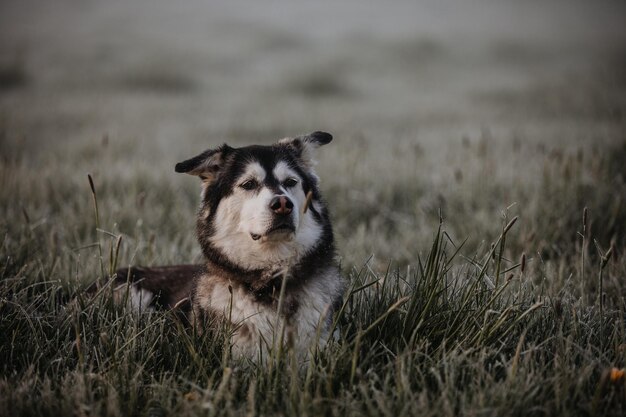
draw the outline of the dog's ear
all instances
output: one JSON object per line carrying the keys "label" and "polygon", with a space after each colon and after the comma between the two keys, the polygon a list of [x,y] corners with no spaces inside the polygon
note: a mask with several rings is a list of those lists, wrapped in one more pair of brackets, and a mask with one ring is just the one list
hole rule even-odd
{"label": "dog's ear", "polygon": [[206,183],[210,183],[214,181],[224,164],[225,156],[232,148],[225,144],[217,149],[210,149],[192,158],[176,164],[175,171],[179,173],[185,173],[198,176]]}
{"label": "dog's ear", "polygon": [[300,136],[299,138],[309,145],[315,148],[328,144],[332,141],[333,137],[330,133],[320,131],[316,131],[311,133],[307,135]]}
{"label": "dog's ear", "polygon": [[286,138],[279,141],[279,144],[288,146],[308,167],[312,168],[316,163],[314,159],[314,151],[319,147],[327,144],[331,142],[333,138],[332,135],[326,132],[317,131],[312,133],[294,138]]}

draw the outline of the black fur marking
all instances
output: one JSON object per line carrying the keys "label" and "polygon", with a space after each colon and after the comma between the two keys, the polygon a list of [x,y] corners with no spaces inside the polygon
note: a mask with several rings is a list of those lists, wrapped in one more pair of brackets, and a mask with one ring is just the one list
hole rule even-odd
{"label": "black fur marking", "polygon": [[207,150],[199,155],[190,159],[181,162],[176,164],[175,168],[175,172],[180,173],[186,173],[191,171],[195,169],[199,166],[209,157],[215,154],[219,150]]}
{"label": "black fur marking", "polygon": [[[256,301],[265,305],[270,306],[277,307],[279,302],[280,292],[283,280],[283,277],[276,277],[268,282],[266,285],[260,288],[253,288],[253,286],[247,283],[243,284],[247,291],[253,295]],[[297,298],[290,295],[303,285],[304,281],[298,281],[291,279],[287,281],[285,291],[285,297],[283,304],[282,312],[289,320],[298,310],[300,304]]]}
{"label": "black fur marking", "polygon": [[305,140],[319,144],[320,146],[323,145],[330,143],[332,141],[333,137],[332,135],[326,132],[321,131],[317,131],[315,132],[308,134],[310,135],[305,136]]}
{"label": "black fur marking", "polygon": [[199,240],[208,263],[219,269],[229,276],[233,277],[236,281],[249,282],[253,282],[261,280],[266,271],[262,269],[248,269],[240,267],[233,263],[219,250],[213,246],[209,239],[199,235]]}
{"label": "black fur marking", "polygon": [[224,143],[223,145],[216,149],[209,149],[194,157],[176,164],[175,171],[179,173],[188,173],[198,175],[204,180],[208,177],[202,174],[216,174],[222,169],[222,159],[226,157],[233,149]]}

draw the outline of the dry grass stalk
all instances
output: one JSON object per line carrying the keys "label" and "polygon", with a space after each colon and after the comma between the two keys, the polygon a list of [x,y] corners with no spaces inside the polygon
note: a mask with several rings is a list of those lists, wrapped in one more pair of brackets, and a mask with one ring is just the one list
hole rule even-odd
{"label": "dry grass stalk", "polygon": [[313,195],[313,191],[309,191],[306,196],[306,199],[302,210],[303,214],[307,212],[308,208],[311,203]]}
{"label": "dry grass stalk", "polygon": [[503,235],[505,235],[512,227],[516,222],[518,220],[518,216],[515,216],[505,227],[503,231]]}
{"label": "dry grass stalk", "polygon": [[[99,213],[97,197],[95,186],[92,178],[91,174],[87,174],[90,187],[92,193],[92,197],[94,208],[96,226],[96,230],[100,229],[99,217]],[[104,277],[105,275],[104,263],[103,261],[102,246],[98,240],[99,262],[100,262],[101,276]]]}

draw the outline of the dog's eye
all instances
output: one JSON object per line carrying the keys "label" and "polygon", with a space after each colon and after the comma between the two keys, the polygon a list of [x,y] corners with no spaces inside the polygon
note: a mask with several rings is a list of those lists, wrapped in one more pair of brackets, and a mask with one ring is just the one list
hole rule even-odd
{"label": "dog's eye", "polygon": [[257,180],[251,179],[242,183],[240,186],[242,188],[249,191],[252,190],[256,189],[258,186]]}
{"label": "dog's eye", "polygon": [[290,188],[296,186],[294,185],[298,184],[298,180],[294,178],[288,178],[284,181],[283,185]]}

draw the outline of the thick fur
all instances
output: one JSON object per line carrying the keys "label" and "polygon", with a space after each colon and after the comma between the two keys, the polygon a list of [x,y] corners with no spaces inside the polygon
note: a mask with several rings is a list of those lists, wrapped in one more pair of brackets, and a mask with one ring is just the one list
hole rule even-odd
{"label": "thick fur", "polygon": [[[331,142],[332,135],[322,132],[315,132],[309,135],[284,139],[271,146],[256,145],[236,148],[226,145],[210,150],[176,165],[176,171],[198,176],[202,181],[201,205],[197,219],[197,236],[205,258],[205,264],[118,270],[117,283],[130,282],[132,295],[140,308],[160,307],[190,309],[191,321],[201,330],[217,317],[230,321],[235,329],[232,341],[235,352],[252,358],[281,342],[291,344],[300,352],[305,352],[317,342],[325,340],[333,314],[342,299],[344,283],[336,263],[333,233],[327,208],[320,194],[313,156],[316,148]],[[312,194],[310,203],[306,208],[307,194]]]}

